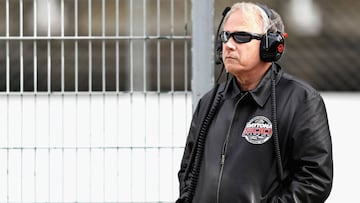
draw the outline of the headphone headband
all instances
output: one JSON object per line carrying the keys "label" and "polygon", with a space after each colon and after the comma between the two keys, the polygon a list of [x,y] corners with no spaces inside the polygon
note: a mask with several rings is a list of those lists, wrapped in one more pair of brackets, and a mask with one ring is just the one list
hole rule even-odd
{"label": "headphone headband", "polygon": [[274,15],[271,9],[267,6],[263,4],[257,4],[266,14],[270,20],[274,19]]}

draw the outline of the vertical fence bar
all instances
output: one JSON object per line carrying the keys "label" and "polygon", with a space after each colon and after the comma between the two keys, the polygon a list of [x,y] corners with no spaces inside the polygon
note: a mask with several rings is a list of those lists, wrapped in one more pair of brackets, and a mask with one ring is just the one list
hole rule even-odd
{"label": "vertical fence bar", "polygon": [[[6,154],[6,191],[7,189],[6,195],[6,199],[8,203],[9,201],[9,164],[10,162],[9,157],[10,159],[9,144],[10,133],[9,130],[9,117],[10,113],[9,112],[9,108],[7,108],[6,115],[7,120],[6,127],[6,134],[7,140],[6,147],[7,145]],[[10,84],[10,57],[9,40],[7,40],[6,43],[6,94],[7,92],[6,101],[7,107],[9,106],[9,102]],[[6,35],[8,38],[10,34],[9,23],[9,0],[6,0]]]}
{"label": "vertical fence bar", "polygon": [[[119,164],[119,138],[120,128],[118,124],[119,124],[119,100],[120,102],[119,95],[119,40],[116,40],[115,46],[116,46],[115,51],[116,57],[115,55],[116,61],[116,105],[116,122],[117,126],[116,127],[116,160],[116,201],[119,202],[119,183],[120,185],[119,179],[120,175]],[[116,0],[115,3],[116,8],[115,9],[115,18],[116,16],[115,23],[116,23],[115,28],[115,32],[116,36],[119,36],[119,25],[120,27],[119,18],[119,0]]]}
{"label": "vertical fence bar", "polygon": [[[6,43],[6,92],[8,96],[10,92],[10,54],[9,41],[7,38]],[[6,37],[9,38],[10,34],[9,23],[10,25],[9,18],[9,0],[6,0]]]}
{"label": "vertical fence bar", "polygon": [[105,93],[106,89],[106,47],[104,38],[106,37],[105,27],[106,23],[105,10],[105,0],[102,0],[102,6],[101,4],[102,12],[101,10],[102,16],[102,35],[103,39],[102,40],[102,92]]}
{"label": "vertical fence bar", "polygon": [[[9,148],[9,139],[10,135],[9,128],[9,117],[10,113],[8,107],[6,113],[6,121],[7,119],[6,126],[6,134],[7,140],[6,147],[7,145],[6,154],[6,192],[6,199],[8,203],[9,201],[9,159],[10,155]],[[10,57],[9,40],[6,40],[6,94],[7,92],[6,101],[7,107],[9,106],[10,83]],[[9,0],[6,0],[6,35],[7,39],[10,35],[9,22]]]}
{"label": "vertical fence bar", "polygon": [[[129,36],[130,34],[130,104],[134,104],[133,99],[134,88],[134,84],[133,55],[133,39],[132,41],[133,33],[133,0],[129,0],[130,4],[130,31]],[[134,148],[130,147],[130,187],[129,185],[130,191],[130,200],[132,203],[133,199],[133,183],[132,185],[133,179],[133,160],[134,154],[133,149]],[[133,114],[134,110],[133,109],[133,105],[131,105],[130,110],[130,145],[133,146],[133,127]]]}
{"label": "vertical fence bar", "polygon": [[[75,125],[75,159],[76,163],[75,170],[75,201],[78,202],[79,200],[78,190],[79,184],[78,182],[79,158],[78,139],[79,135],[78,128],[79,110],[78,85],[79,82],[78,77],[79,70],[78,69],[78,41],[79,40],[75,39],[74,44],[74,62],[75,86],[75,104],[76,108],[75,119],[76,124]],[[78,1],[74,1],[74,33],[76,39],[78,36]]]}
{"label": "vertical fence bar", "polygon": [[[171,56],[171,167],[171,171],[174,171],[174,133],[175,135],[174,126],[174,114],[175,110],[174,103],[174,92],[175,90],[174,85],[175,81],[174,72],[174,41],[172,38],[171,43],[171,52],[170,50]],[[170,24],[171,30],[171,36],[174,36],[174,0],[171,0],[170,5],[171,8],[170,9],[171,20]],[[171,177],[171,191],[172,197],[174,196],[173,191],[174,191],[173,187],[174,185],[174,179],[172,175]]]}
{"label": "vertical fence bar", "polygon": [[[33,72],[34,81],[33,86],[34,84],[34,107],[33,105],[34,111],[34,160],[34,166],[33,173],[34,175],[33,179],[34,183],[33,187],[34,197],[34,201],[37,202],[37,169],[36,171],[37,165],[37,104],[37,76],[37,42],[35,39],[33,42],[34,60],[33,65],[34,63],[34,74]],[[37,35],[37,0],[33,0],[33,24],[34,34],[33,32],[34,39]]]}
{"label": "vertical fence bar", "polygon": [[133,93],[134,91],[134,72],[133,68],[134,62],[133,60],[134,60],[133,54],[134,56],[133,43],[133,24],[134,20],[133,11],[133,0],[129,0],[130,2],[130,31],[129,35],[130,39],[130,93]]}
{"label": "vertical fence bar", "polygon": [[[51,113],[50,108],[51,110],[51,99],[50,94],[52,90],[51,89],[51,72],[52,68],[51,63],[52,58],[51,57],[51,41],[47,39],[47,91],[47,95],[48,109],[47,108],[48,116],[48,121],[47,125],[50,126],[51,120]],[[51,130],[49,126],[48,129],[48,202],[51,202],[51,188],[52,190],[51,183],[51,134]],[[51,7],[50,0],[47,0],[47,35],[50,39],[51,35]]]}
{"label": "vertical fence bar", "polygon": [[[184,40],[184,89],[186,94],[185,94],[187,97],[187,92],[189,91],[188,82],[188,42],[185,38]],[[184,36],[188,36],[188,0],[184,0]]]}
{"label": "vertical fence bar", "polygon": [[[47,92],[49,96],[51,92],[51,70],[52,72],[51,63],[51,59],[52,61],[51,54],[51,41],[49,38],[47,41]],[[51,36],[51,7],[50,0],[47,0],[47,37],[50,38]]]}
{"label": "vertical fence bar", "polygon": [[[92,42],[89,38],[88,45],[88,61],[89,65],[88,85],[88,91],[90,95],[92,91]],[[92,0],[89,0],[88,3],[88,37],[91,37],[92,35]]]}
{"label": "vertical fence bar", "polygon": [[[159,133],[160,131],[160,108],[160,97],[161,89],[160,85],[161,85],[160,78],[160,74],[161,62],[160,64],[161,55],[160,42],[161,41],[157,40],[157,94],[158,114],[158,120],[157,122],[158,126],[157,126]],[[157,36],[160,37],[161,33],[161,26],[160,21],[161,17],[160,0],[157,0]],[[160,153],[160,147],[157,149],[158,157],[158,164],[157,162],[158,168],[158,177],[160,177],[160,170],[161,166],[160,159],[161,158]],[[158,190],[158,197],[160,200],[161,194],[161,188],[160,181],[158,181],[158,186],[157,184]],[[160,140],[160,136],[158,136],[157,145],[160,146]]]}
{"label": "vertical fence bar", "polygon": [[[88,89],[89,95],[89,125],[90,129],[89,136],[89,202],[93,201],[92,200],[92,148],[91,150],[92,144],[92,131],[91,127],[92,121],[92,108],[91,110],[92,104],[92,95],[91,97],[92,89],[92,42],[93,41],[89,40],[88,45],[89,52],[88,52],[89,72],[89,76],[88,80],[89,85]],[[92,35],[92,0],[88,0],[88,36],[91,37]]]}
{"label": "vertical fence bar", "polygon": [[213,57],[214,55],[213,50],[214,44],[208,42],[213,42],[214,36],[213,34],[214,30],[214,0],[192,0],[192,67],[192,80],[193,102],[193,111],[195,106],[198,102],[201,96],[206,92],[213,86],[214,82],[214,62]]}
{"label": "vertical fence bar", "polygon": [[[185,40],[184,45],[184,63],[185,69],[184,74],[185,80],[184,78],[185,86],[184,84],[185,96],[185,102],[186,110],[185,117],[188,118],[187,112],[188,100],[189,89],[188,84],[189,80],[188,82],[188,42],[189,41]],[[188,36],[188,0],[184,0],[184,14],[185,12],[184,19],[184,36]],[[185,118],[185,125],[186,127],[188,122]]]}
{"label": "vertical fence bar", "polygon": [[64,6],[64,0],[62,0],[60,1],[61,7],[61,26],[61,42],[60,40],[61,46],[61,91],[62,95],[64,94],[65,86],[65,61],[64,44],[64,32],[65,28],[64,25],[65,21]]}
{"label": "vertical fence bar", "polygon": [[[20,40],[20,92],[23,93],[24,89],[24,64],[23,59],[24,61],[23,52],[23,40]],[[19,37],[22,38],[23,36],[23,16],[23,0],[19,0],[19,33]]]}
{"label": "vertical fence bar", "polygon": [[[147,116],[147,89],[147,52],[146,39],[144,39],[143,44],[143,81],[144,103],[144,124],[145,122],[144,133],[144,167],[145,165],[144,176],[144,201],[147,201],[147,181],[146,177],[147,165],[147,124],[146,120]],[[144,38],[146,38],[147,32],[147,19],[146,21],[147,11],[146,0],[143,0],[143,34]]]}
{"label": "vertical fence bar", "polygon": [[[37,60],[37,41],[35,40],[33,41],[33,45],[34,59],[33,57],[34,63],[33,61],[34,69],[34,75],[33,73],[34,80],[34,84],[33,82],[34,88],[34,93],[38,92],[37,91],[37,65],[38,67]],[[34,25],[33,26],[34,32],[33,34],[34,38],[37,37],[37,0],[33,0],[33,21]]]}
{"label": "vertical fence bar", "polygon": [[[171,91],[173,94],[174,90],[174,41],[172,38],[170,41],[170,54],[171,66],[170,64],[171,72],[171,77],[170,75],[171,81]],[[174,1],[172,0],[170,2],[170,35],[173,36],[174,36]]]}
{"label": "vertical fence bar", "polygon": [[[48,104],[48,117],[48,121],[47,125],[50,126],[51,120],[51,111],[50,113],[51,99],[50,95],[51,91],[51,73],[52,69],[51,62],[52,59],[51,54],[51,41],[47,39],[47,90],[48,94],[47,98]],[[50,166],[51,160],[51,148],[50,150],[51,144],[51,130],[49,126],[48,131],[48,200],[50,203],[51,199],[51,164]],[[51,5],[49,0],[47,2],[47,35],[50,39],[51,35]]]}
{"label": "vertical fence bar", "polygon": [[[21,175],[20,173],[21,179],[20,188],[20,201],[23,202],[23,192],[24,188],[23,177],[23,158],[24,154],[23,149],[23,123],[23,103],[24,79],[24,65],[23,46],[23,42],[24,41],[20,40],[20,94],[21,92],[20,99],[20,138],[21,136],[20,145],[20,151],[21,155],[20,159]],[[23,0],[19,0],[19,26],[20,24],[19,33],[19,37],[22,38],[23,36],[23,19],[24,21],[23,14]]]}
{"label": "vertical fence bar", "polygon": [[65,151],[64,146],[65,148],[64,141],[65,134],[64,133],[65,121],[64,114],[65,106],[64,102],[65,98],[64,92],[65,94],[65,53],[64,49],[65,23],[64,2],[64,0],[60,0],[61,8],[61,58],[61,127],[61,145],[62,143],[61,150],[61,167],[62,165],[61,174],[62,178],[61,183],[61,198],[62,202],[64,202],[65,188]]}
{"label": "vertical fence bar", "polygon": [[[79,89],[79,79],[78,81],[79,73],[79,69],[78,56],[79,58],[78,50],[79,48],[78,41],[79,40],[75,39],[74,42],[75,43],[74,48],[74,65],[75,71],[74,69],[75,79],[75,92],[77,96]],[[78,36],[78,17],[79,19],[78,10],[78,1],[74,1],[74,32],[75,38],[77,38]]]}
{"label": "vertical fence bar", "polygon": [[[146,93],[147,91],[147,47],[146,42],[148,42],[144,39],[143,44],[143,92]],[[143,0],[143,35],[146,39],[147,33],[147,15],[147,11],[146,0]]]}
{"label": "vertical fence bar", "polygon": [[[105,172],[106,158],[105,160],[106,148],[105,144],[106,142],[106,128],[105,130],[106,116],[105,110],[106,96],[105,94],[106,90],[106,50],[105,41],[103,38],[102,43],[102,90],[103,94],[102,99],[103,109],[102,113],[103,113],[102,127],[103,139],[103,163],[102,168],[103,172],[102,177],[103,175],[103,187],[102,185],[103,193],[103,202],[105,202],[105,198],[106,180]],[[102,12],[101,10],[102,16],[102,37],[104,37],[105,39],[106,34],[105,27],[106,29],[105,4],[105,0],[102,0],[102,5],[101,3]]]}
{"label": "vertical fence bar", "polygon": [[[116,91],[118,94],[119,90],[119,40],[116,40],[115,46],[116,46],[115,50],[116,66]],[[115,5],[116,5],[115,12],[115,18],[116,16],[115,23],[115,35],[118,36],[120,35],[119,29],[120,25],[119,18],[119,0],[116,0]]]}
{"label": "vertical fence bar", "polygon": [[[161,65],[160,60],[161,56],[160,47],[160,42],[161,41],[157,40],[157,93],[160,93],[161,89],[160,84],[161,86],[160,77],[160,69]],[[160,29],[161,29],[160,22],[161,13],[160,4],[160,0],[157,0],[157,37],[160,37],[161,34]]]}

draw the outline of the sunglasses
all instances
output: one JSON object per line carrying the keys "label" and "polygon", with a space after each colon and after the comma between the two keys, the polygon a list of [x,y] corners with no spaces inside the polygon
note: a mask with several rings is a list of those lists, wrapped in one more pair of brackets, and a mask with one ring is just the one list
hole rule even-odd
{"label": "sunglasses", "polygon": [[262,35],[258,34],[241,31],[235,32],[222,31],[220,34],[221,41],[224,43],[228,42],[232,36],[234,40],[234,41],[238,43],[247,43],[251,41],[253,39],[260,40],[262,39]]}

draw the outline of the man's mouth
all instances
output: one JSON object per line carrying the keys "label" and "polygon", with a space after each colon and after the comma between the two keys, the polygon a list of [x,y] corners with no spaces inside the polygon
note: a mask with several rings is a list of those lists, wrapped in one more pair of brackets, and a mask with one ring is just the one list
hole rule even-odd
{"label": "man's mouth", "polygon": [[232,56],[225,56],[225,59],[236,59],[236,57]]}

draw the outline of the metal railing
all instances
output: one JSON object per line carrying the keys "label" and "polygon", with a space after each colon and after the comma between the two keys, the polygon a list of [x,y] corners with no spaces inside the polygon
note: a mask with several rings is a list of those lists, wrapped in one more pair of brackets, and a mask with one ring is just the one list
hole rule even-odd
{"label": "metal railing", "polygon": [[83,0],[77,1],[55,0],[0,0],[0,7],[0,112],[0,161],[4,164],[0,165],[0,202],[35,202],[173,202],[178,193],[176,174],[179,166],[190,120],[192,108],[190,85],[190,35],[188,30],[189,0],[175,0],[165,1],[155,0]]}

